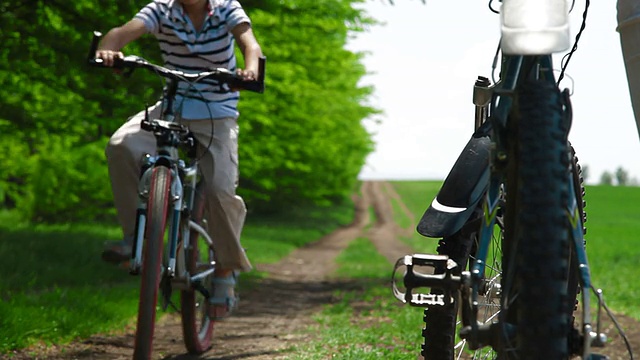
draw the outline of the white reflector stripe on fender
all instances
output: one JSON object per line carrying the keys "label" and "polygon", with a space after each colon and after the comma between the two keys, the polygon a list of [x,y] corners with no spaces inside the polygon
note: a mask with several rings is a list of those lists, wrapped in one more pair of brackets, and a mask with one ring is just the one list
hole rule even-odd
{"label": "white reflector stripe on fender", "polygon": [[435,198],[432,203],[431,206],[436,210],[449,213],[459,213],[464,211],[468,208],[455,207],[452,207],[440,204],[437,200],[437,198]]}

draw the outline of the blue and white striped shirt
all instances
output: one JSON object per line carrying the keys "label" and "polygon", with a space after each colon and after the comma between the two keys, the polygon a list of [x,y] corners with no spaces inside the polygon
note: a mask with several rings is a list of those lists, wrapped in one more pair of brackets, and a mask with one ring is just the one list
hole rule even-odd
{"label": "blue and white striped shirt", "polygon": [[[209,0],[208,6],[209,10],[201,29],[195,29],[193,24],[184,11],[178,0],[155,0],[143,8],[135,17],[143,21],[148,31],[158,39],[164,62],[166,67],[187,72],[199,72],[221,67],[236,71],[236,59],[234,51],[234,40],[231,31],[236,25],[245,22],[250,24],[250,20],[238,0]],[[186,119],[200,119],[234,117],[238,116],[237,105],[240,93],[230,91],[227,85],[222,86],[214,80],[198,83],[195,88],[181,82],[176,99],[176,106],[182,106],[182,117]]]}

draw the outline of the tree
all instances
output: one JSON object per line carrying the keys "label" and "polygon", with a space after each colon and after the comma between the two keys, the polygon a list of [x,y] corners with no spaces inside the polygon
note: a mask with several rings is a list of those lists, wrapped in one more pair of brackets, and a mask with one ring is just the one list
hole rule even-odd
{"label": "tree", "polygon": [[582,176],[585,183],[587,183],[588,180],[590,175],[590,167],[586,164],[582,166],[581,165]]}
{"label": "tree", "polygon": [[602,173],[600,180],[600,185],[613,185],[613,176],[610,172],[606,171]]}
{"label": "tree", "polygon": [[621,167],[616,168],[615,176],[617,184],[617,185],[622,186],[626,186],[628,185],[629,177],[628,172],[624,169]]}
{"label": "tree", "polygon": [[277,2],[278,6],[265,10],[264,6],[251,10],[255,31],[267,54],[267,90],[264,95],[247,94],[240,105],[241,114],[249,114],[241,121],[240,156],[242,164],[239,192],[250,200],[249,207],[272,210],[303,202],[328,203],[346,198],[353,190],[359,171],[372,147],[370,136],[362,125],[362,120],[375,112],[373,108],[365,105],[372,88],[358,86],[359,79],[367,72],[360,62],[362,55],[344,50],[348,34],[372,22],[351,6],[356,1],[344,0],[289,0]]}

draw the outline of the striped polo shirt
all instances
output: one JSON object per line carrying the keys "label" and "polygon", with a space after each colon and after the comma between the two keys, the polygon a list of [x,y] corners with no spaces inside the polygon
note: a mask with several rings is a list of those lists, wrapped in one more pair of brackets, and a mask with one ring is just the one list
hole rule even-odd
{"label": "striped polo shirt", "polygon": [[[231,31],[236,25],[245,22],[250,24],[250,21],[238,0],[208,0],[208,12],[201,29],[196,29],[178,0],[154,0],[139,11],[135,18],[142,20],[150,33],[154,34],[158,41],[164,62],[166,67],[187,72],[200,72],[221,67],[236,71],[236,58],[234,54],[234,40]],[[206,80],[194,86],[181,82],[176,99],[176,107],[181,107],[182,117],[186,119],[200,119],[234,117],[238,116],[237,105],[240,93],[230,91],[227,85],[219,84],[213,80]]]}

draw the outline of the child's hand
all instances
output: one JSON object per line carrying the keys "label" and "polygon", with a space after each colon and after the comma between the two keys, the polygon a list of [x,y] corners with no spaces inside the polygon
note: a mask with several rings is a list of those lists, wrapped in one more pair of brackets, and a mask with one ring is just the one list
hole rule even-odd
{"label": "child's hand", "polygon": [[110,67],[114,65],[114,59],[119,58],[119,59],[123,59],[124,57],[123,53],[118,51],[106,50],[100,50],[96,51],[95,57],[103,60],[105,66],[109,66]]}
{"label": "child's hand", "polygon": [[248,81],[253,81],[257,79],[256,73],[255,72],[251,70],[237,69],[236,72],[237,75],[243,79],[241,80]]}
{"label": "child's hand", "polygon": [[[236,75],[242,79],[240,80],[247,81],[253,81],[257,80],[257,77],[255,72],[251,70],[237,69],[236,70]],[[231,91],[237,91],[242,90],[241,88],[231,87]]]}

